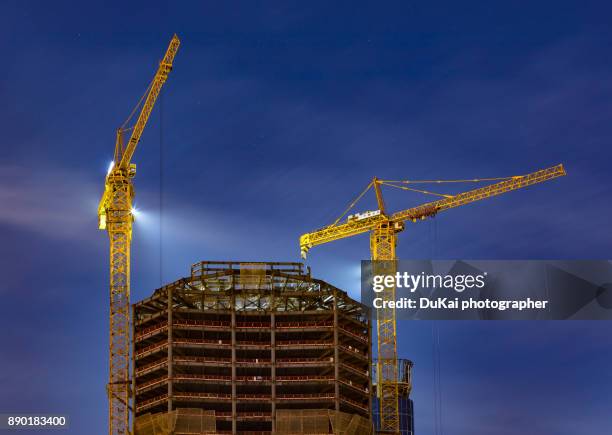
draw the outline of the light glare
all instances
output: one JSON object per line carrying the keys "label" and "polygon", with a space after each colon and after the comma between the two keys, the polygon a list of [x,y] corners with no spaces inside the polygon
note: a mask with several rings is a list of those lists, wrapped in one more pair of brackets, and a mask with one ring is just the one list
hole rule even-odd
{"label": "light glare", "polygon": [[115,163],[114,161],[111,161],[108,168],[107,173],[107,177],[111,173],[114,167]]}

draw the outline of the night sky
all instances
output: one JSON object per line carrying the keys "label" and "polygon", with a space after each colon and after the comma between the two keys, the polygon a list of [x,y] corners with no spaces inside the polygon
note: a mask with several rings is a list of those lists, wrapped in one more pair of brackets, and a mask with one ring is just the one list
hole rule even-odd
{"label": "night sky", "polygon": [[[569,176],[441,214],[433,220],[411,225],[399,237],[398,256],[403,259],[593,259],[610,257],[612,198],[612,55],[611,7],[604,2],[441,1],[425,2],[180,2],[166,3],[4,2],[0,18],[0,101],[1,147],[0,160],[0,323],[3,340],[0,352],[0,412],[67,413],[73,418],[69,434],[106,434],[106,397],[108,337],[108,239],[97,227],[96,209],[113,151],[115,132],[143,93],[174,31],[183,40],[171,74],[136,153],[136,204],[142,215],[134,225],[132,301],[148,296],[156,287],[187,275],[191,264],[201,260],[299,261],[298,235],[332,222],[373,177],[399,179],[496,177],[522,174],[564,162]],[[440,335],[442,427],[445,435],[607,435],[612,425],[612,335],[608,322],[404,322],[399,324],[399,354],[415,361],[414,392],[417,435],[435,435],[433,337]],[[316,275],[359,297],[359,261],[369,257],[366,235],[314,248],[308,261]],[[395,212],[431,198],[404,192],[388,192],[387,205]],[[375,208],[370,197],[359,210]]]}

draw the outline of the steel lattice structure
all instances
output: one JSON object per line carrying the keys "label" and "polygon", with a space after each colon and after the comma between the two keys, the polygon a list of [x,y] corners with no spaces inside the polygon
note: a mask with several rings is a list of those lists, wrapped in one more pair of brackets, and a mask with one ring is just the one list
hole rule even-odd
{"label": "steel lattice structure", "polygon": [[[109,382],[107,388],[109,407],[109,435],[129,435],[130,393],[129,367],[130,363],[130,253],[132,233],[133,213],[132,205],[134,194],[132,180],[135,175],[136,168],[131,159],[157,99],[170,71],[180,43],[178,37],[174,35],[150,85],[145,93],[146,99],[140,101],[128,119],[118,131],[113,162],[106,177],[104,192],[98,208],[99,229],[108,231],[110,246],[110,305]],[[125,127],[140,106],[140,112],[134,127]],[[132,131],[126,148],[123,145],[123,134]]]}
{"label": "steel lattice structure", "polygon": [[281,426],[311,422],[319,416],[321,427],[327,428],[331,415],[344,416],[363,426],[359,433],[371,433],[371,336],[370,313],[367,307],[349,297],[347,293],[313,276],[299,263],[201,262],[193,265],[191,275],[159,288],[149,297],[133,305],[133,383],[137,423],[188,408],[198,408],[213,412],[216,433],[284,433]]}

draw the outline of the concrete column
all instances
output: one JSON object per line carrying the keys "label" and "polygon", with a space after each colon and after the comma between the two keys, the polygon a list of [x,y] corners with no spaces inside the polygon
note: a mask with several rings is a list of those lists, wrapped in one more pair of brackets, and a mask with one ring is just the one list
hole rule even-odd
{"label": "concrete column", "polygon": [[[271,316],[271,381],[271,404],[272,426],[272,433],[276,433],[275,417],[276,409],[276,351],[275,322],[275,312],[276,311],[272,311]],[[274,297],[272,297],[273,309],[274,310]]]}
{"label": "concrete column", "polygon": [[231,377],[232,379],[231,384],[232,392],[231,390],[232,400],[232,433],[236,435],[237,429],[237,417],[236,394],[236,325],[235,296],[232,296],[231,319]]}
{"label": "concrete column", "polygon": [[130,321],[131,331],[131,384],[132,394],[128,395],[131,397],[131,404],[133,411],[131,415],[131,433],[134,433],[136,410],[136,379],[135,338],[135,308],[133,304],[130,309],[131,313],[130,315],[131,323]]}
{"label": "concrete column", "polygon": [[372,408],[373,404],[372,402],[373,398],[372,381],[372,325],[370,313],[368,310],[367,324],[368,332],[368,389],[369,393],[368,397],[369,417],[370,425],[374,424],[373,423],[372,418]]}
{"label": "concrete column", "polygon": [[334,326],[333,330],[334,350],[334,380],[335,410],[340,412],[340,395],[339,372],[339,327],[338,308],[337,297],[338,297],[336,289],[334,289],[333,298],[333,318]]}

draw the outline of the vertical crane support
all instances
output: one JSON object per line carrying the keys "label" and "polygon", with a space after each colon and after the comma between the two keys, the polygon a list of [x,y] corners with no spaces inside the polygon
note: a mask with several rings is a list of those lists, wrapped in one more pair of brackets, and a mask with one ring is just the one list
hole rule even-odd
{"label": "vertical crane support", "polygon": [[110,307],[109,382],[107,389],[109,404],[109,435],[127,435],[129,426],[129,342],[130,320],[129,316],[130,294],[130,251],[132,231],[132,205],[133,189],[130,177],[119,172],[111,173],[108,181],[113,185],[111,201],[111,205],[107,211],[107,228],[110,244]]}
{"label": "vertical crane support", "polygon": [[[399,394],[397,381],[398,377],[397,357],[396,310],[385,305],[384,308],[378,309],[376,314],[378,367],[377,374],[377,391],[380,403],[380,428],[381,432],[399,433],[400,422],[399,417]],[[395,257],[396,239],[396,232],[391,223],[387,219],[377,225],[370,234],[370,245],[373,275],[394,275],[396,271]],[[381,295],[384,300],[395,300],[395,286],[385,286]]]}
{"label": "vertical crane support", "polygon": [[109,406],[109,435],[129,435],[130,387],[129,375],[130,323],[130,252],[133,220],[132,203],[134,192],[132,181],[136,171],[135,165],[130,162],[162,87],[172,67],[173,61],[180,43],[178,37],[174,35],[151,83],[137,120],[131,131],[131,136],[125,148],[122,141],[123,132],[127,131],[122,128],[118,129],[114,158],[105,181],[105,189],[98,209],[99,229],[108,231],[110,246],[110,332],[109,355],[109,383],[107,387]]}
{"label": "vertical crane support", "polygon": [[[377,372],[377,388],[380,404],[380,426],[381,432],[399,433],[400,424],[399,417],[399,402],[397,352],[396,316],[395,309],[386,306],[377,310],[377,353],[379,366]],[[382,219],[370,233],[370,248],[373,271],[373,275],[394,275],[396,270],[395,260],[396,236],[396,230],[388,219]],[[375,191],[378,207],[382,215],[386,216],[385,204],[378,178],[374,177],[372,184]],[[381,295],[384,300],[395,300],[395,286],[385,286]]]}
{"label": "vertical crane support", "polygon": [[[380,213],[358,217],[349,217],[346,222],[340,223],[341,216],[332,224],[310,233],[303,234],[300,238],[301,255],[304,259],[312,247],[360,234],[369,232],[373,275],[388,274],[395,274],[396,270],[395,253],[397,233],[403,231],[405,222],[413,222],[435,216],[439,212],[471,203],[567,175],[562,164],[521,176],[505,177],[503,181],[454,195],[439,195],[445,198],[388,215],[379,185],[386,184],[408,190],[415,190],[404,186],[416,181],[391,182],[374,178],[366,190],[350,205],[349,210],[370,187],[374,187]],[[399,434],[400,428],[399,403],[398,373],[396,317],[395,308],[389,308],[386,303],[383,308],[377,309],[377,343],[378,349],[377,388],[380,404],[380,433]],[[384,301],[395,301],[395,286],[384,287],[381,295]],[[472,180],[451,180],[451,182],[484,181],[476,179]],[[448,182],[442,180],[424,181],[430,183]],[[419,191],[426,194],[433,192]]]}

